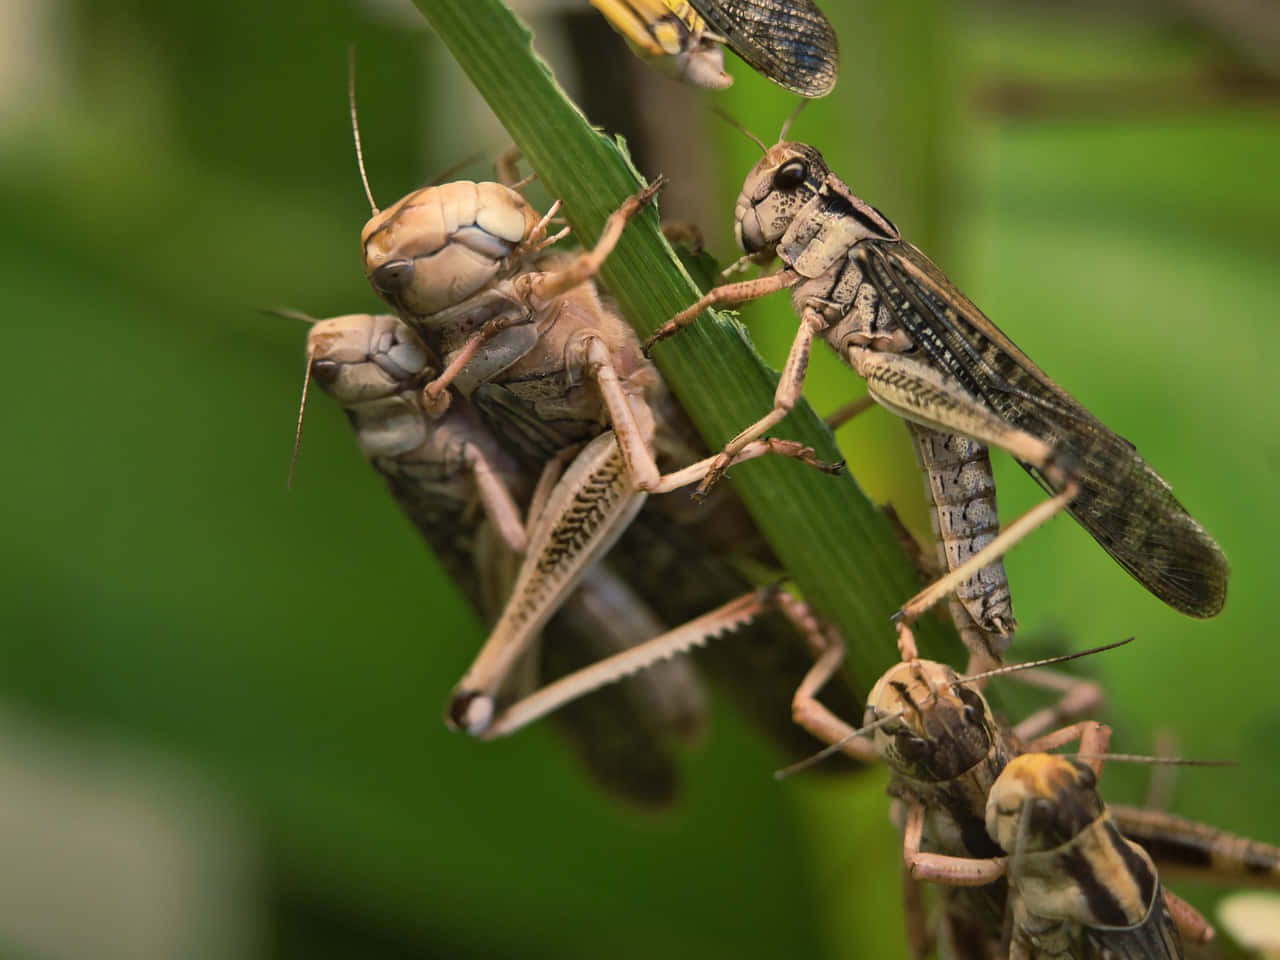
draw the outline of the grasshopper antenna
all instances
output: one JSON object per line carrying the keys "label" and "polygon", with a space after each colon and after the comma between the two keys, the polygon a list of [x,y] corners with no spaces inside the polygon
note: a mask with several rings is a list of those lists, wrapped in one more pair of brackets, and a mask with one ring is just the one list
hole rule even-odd
{"label": "grasshopper antenna", "polygon": [[1133,636],[1120,641],[1086,650],[1069,654],[1004,666],[977,674],[960,678],[957,682],[961,684],[966,684],[985,679],[1086,657],[1123,646],[1133,641]]}
{"label": "grasshopper antenna", "polygon": [[375,216],[380,212],[372,196],[368,181],[364,162],[362,145],[358,123],[355,86],[355,51],[353,45],[348,47],[348,91],[349,109],[356,155],[359,171],[365,194],[371,208],[371,215]]}
{"label": "grasshopper antenna", "polygon": [[313,351],[309,346],[306,357],[306,365],[296,425],[295,435],[286,482],[286,489],[291,491],[299,453],[306,406],[312,374],[313,360]]}
{"label": "grasshopper antenna", "polygon": [[[312,349],[309,345],[306,357],[306,365],[296,425],[295,436],[286,483],[286,489],[291,491],[299,453],[305,413],[311,379],[314,354]],[[314,326],[316,319],[302,312],[289,308],[275,307],[277,308],[262,308],[262,313],[287,319],[298,320]]]}
{"label": "grasshopper antenna", "polygon": [[482,158],[483,154],[480,150],[465,157],[442,172],[432,179],[426,186],[432,187],[440,185],[443,182],[453,177],[463,169]]}
{"label": "grasshopper antenna", "polygon": [[1081,760],[1104,760],[1110,762],[1117,762],[1169,766],[1231,767],[1240,765],[1237,760],[1211,760],[1114,753],[1094,753],[1077,752],[1066,754]]}
{"label": "grasshopper antenna", "polygon": [[778,143],[783,142],[792,125],[809,102],[807,99],[802,99],[797,106],[788,116],[783,123],[778,136]]}
{"label": "grasshopper antenna", "polygon": [[815,765],[838,752],[847,743],[858,737],[870,733],[903,715],[905,711],[896,711],[878,719],[873,722],[853,731],[838,741],[826,747],[809,757],[775,771],[772,776],[776,780],[782,780]]}
{"label": "grasshopper antenna", "polygon": [[725,111],[718,106],[714,106],[711,111],[736,129],[761,148],[762,153],[768,153],[768,148],[760,138],[751,132]]}

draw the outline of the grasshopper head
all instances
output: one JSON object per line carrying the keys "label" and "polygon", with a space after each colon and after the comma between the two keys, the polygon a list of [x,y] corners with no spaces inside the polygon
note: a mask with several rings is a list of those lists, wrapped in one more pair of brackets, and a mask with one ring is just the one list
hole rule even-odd
{"label": "grasshopper head", "polygon": [[1096,790],[1096,777],[1088,765],[1064,756],[1040,753],[1022,754],[1010,761],[996,781],[989,794],[986,812],[987,833],[1005,850],[1012,853],[1017,849],[1032,852],[1052,849],[1070,841],[1103,813],[1103,803]]}
{"label": "grasshopper head", "polygon": [[376,293],[403,315],[424,317],[459,304],[514,267],[512,259],[542,219],[520,194],[500,183],[459,181],[419,189],[370,219],[361,234],[365,273]]}
{"label": "grasshopper head", "polygon": [[742,250],[764,263],[775,256],[776,247],[797,214],[816,194],[830,172],[821,154],[814,147],[798,142],[781,142],[771,147],[747,175],[735,208],[735,236]]}
{"label": "grasshopper head", "polygon": [[958,674],[944,664],[926,660],[897,663],[877,682],[868,699],[864,722],[871,723],[892,714],[902,714],[876,729],[873,736],[876,750],[894,771],[915,780],[935,782],[953,779],[988,758],[998,736],[996,723],[988,705],[980,694],[961,683]]}
{"label": "grasshopper head", "polygon": [[358,442],[365,457],[397,456],[420,446],[428,437],[417,395],[420,385],[434,375],[428,355],[411,328],[394,316],[355,314],[318,321],[307,336],[312,375],[318,384],[343,407],[357,431]]}
{"label": "grasshopper head", "polygon": [[320,320],[312,326],[307,339],[307,348],[315,381],[344,407],[388,397],[421,380],[428,366],[428,356],[413,331],[396,317],[384,315],[355,314]]}

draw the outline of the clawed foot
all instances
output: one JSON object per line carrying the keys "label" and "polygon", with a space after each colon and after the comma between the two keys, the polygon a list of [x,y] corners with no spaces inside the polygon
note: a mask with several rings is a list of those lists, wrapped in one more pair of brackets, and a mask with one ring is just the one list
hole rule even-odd
{"label": "clawed foot", "polygon": [[422,401],[424,410],[429,417],[438,418],[444,415],[451,405],[451,393],[446,386],[440,386],[434,381],[424,386],[422,394]]}

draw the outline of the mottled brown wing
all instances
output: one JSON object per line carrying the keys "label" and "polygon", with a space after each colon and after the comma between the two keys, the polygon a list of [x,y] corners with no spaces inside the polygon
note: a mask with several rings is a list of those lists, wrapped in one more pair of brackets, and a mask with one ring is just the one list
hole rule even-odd
{"label": "mottled brown wing", "polygon": [[808,98],[824,97],[836,84],[839,57],[838,42],[831,24],[811,0],[689,0],[691,6],[703,17],[714,32],[725,38],[728,46],[755,70],[789,91]]}
{"label": "mottled brown wing", "polygon": [[[1214,617],[1225,603],[1229,565],[1220,547],[1177,500],[1167,482],[1138,455],[1133,445],[1107,428],[1042,371],[920,252],[911,244],[868,241],[852,251],[863,271],[917,345],[937,368],[945,370],[969,392],[1006,421],[1047,442],[1073,459],[1082,490],[1068,509],[1111,556],[1160,599],[1181,612],[1198,617]],[[1034,468],[1022,464],[1043,486],[1050,487]]]}

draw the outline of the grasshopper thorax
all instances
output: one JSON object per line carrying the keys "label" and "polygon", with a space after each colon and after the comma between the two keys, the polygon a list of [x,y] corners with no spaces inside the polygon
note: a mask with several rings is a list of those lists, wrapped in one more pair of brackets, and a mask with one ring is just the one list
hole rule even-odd
{"label": "grasshopper thorax", "polygon": [[958,675],[947,665],[922,659],[897,664],[882,676],[868,698],[865,720],[868,724],[897,713],[901,715],[877,728],[873,736],[877,752],[896,773],[916,781],[933,782],[952,780],[990,758],[999,741],[996,722],[983,696],[961,683]]}
{"label": "grasshopper thorax", "polygon": [[539,225],[540,216],[519,193],[499,183],[460,181],[418,189],[367,222],[361,235],[365,273],[376,293],[404,315],[427,316],[461,303],[498,278],[516,271],[521,247]]}

